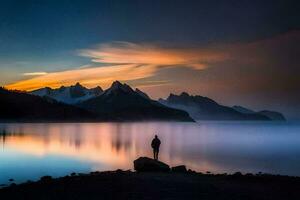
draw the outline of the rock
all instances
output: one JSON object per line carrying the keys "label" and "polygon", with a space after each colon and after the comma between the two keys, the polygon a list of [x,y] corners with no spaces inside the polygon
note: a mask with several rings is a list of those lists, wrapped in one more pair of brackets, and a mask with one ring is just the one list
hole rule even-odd
{"label": "rock", "polygon": [[232,175],[235,177],[241,177],[242,175],[242,173],[240,172],[236,172]]}
{"label": "rock", "polygon": [[186,166],[184,165],[180,165],[178,166],[172,167],[172,172],[182,173],[186,173],[187,171]]}
{"label": "rock", "polygon": [[122,173],[125,172],[121,169],[118,169],[114,172],[118,173]]}
{"label": "rock", "polygon": [[166,164],[162,162],[146,157],[140,157],[134,161],[134,169],[138,172],[168,172],[170,171],[170,167]]}
{"label": "rock", "polygon": [[96,172],[90,172],[90,175],[97,175],[101,173],[98,171],[94,171]]}
{"label": "rock", "polygon": [[202,175],[202,173],[201,172],[197,172],[191,169],[188,169],[187,172],[191,174],[198,174]]}
{"label": "rock", "polygon": [[50,176],[44,176],[40,178],[40,181],[44,182],[48,182],[52,180],[52,177]]}

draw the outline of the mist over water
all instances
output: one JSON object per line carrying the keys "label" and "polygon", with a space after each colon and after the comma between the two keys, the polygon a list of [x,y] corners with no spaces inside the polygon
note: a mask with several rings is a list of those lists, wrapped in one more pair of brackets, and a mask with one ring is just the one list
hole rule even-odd
{"label": "mist over water", "polygon": [[29,180],[35,180],[42,176],[49,175],[57,177],[66,175],[72,172],[84,172],[123,169],[133,169],[133,160],[141,156],[153,157],[150,142],[156,133],[162,142],[159,156],[160,160],[172,166],[183,164],[194,170],[204,172],[209,171],[215,173],[232,173],[238,171],[245,173],[249,172],[254,173],[262,172],[267,173],[300,176],[300,124],[283,122],[215,122],[202,121],[195,123],[150,122],[140,123],[56,123],[34,124],[26,123],[22,124],[0,124],[0,184],[8,183],[8,179],[13,178],[17,183]]}

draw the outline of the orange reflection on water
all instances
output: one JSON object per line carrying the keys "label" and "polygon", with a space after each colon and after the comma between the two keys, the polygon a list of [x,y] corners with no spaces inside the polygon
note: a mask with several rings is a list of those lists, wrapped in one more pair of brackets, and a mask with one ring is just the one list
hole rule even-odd
{"label": "orange reflection on water", "polygon": [[250,122],[206,122],[192,123],[146,122],[144,123],[69,123],[31,124],[0,124],[0,181],[8,180],[9,176],[24,177],[28,178],[49,175],[62,176],[73,171],[78,172],[113,170],[120,168],[125,170],[133,168],[133,160],[141,156],[152,157],[151,141],[156,133],[162,142],[159,156],[160,160],[172,166],[183,164],[192,169],[199,171],[210,171],[214,173],[230,173],[238,171],[257,173],[258,171],[277,174],[300,175],[300,162],[296,159],[289,158],[300,158],[299,136],[300,126],[296,125]]}
{"label": "orange reflection on water", "polygon": [[[135,159],[135,156],[138,152],[134,145],[129,141],[122,140],[118,134],[108,134],[116,131],[112,127],[105,124],[103,124],[95,129],[90,130],[90,127],[80,127],[74,128],[74,125],[69,126],[65,124],[62,129],[57,126],[46,127],[46,134],[38,134],[36,131],[40,129],[31,129],[27,127],[23,127],[28,134],[17,135],[19,134],[11,135],[5,139],[5,147],[14,149],[19,151],[37,156],[44,156],[48,154],[52,154],[70,157],[85,161],[104,163],[117,167],[129,167],[131,164],[131,160]],[[78,134],[78,128],[86,134]]]}
{"label": "orange reflection on water", "polygon": [[[145,156],[152,157],[152,151],[150,143],[155,134],[159,134],[162,141],[160,153],[160,160],[164,161],[172,166],[180,164],[184,164],[193,169],[201,171],[211,170],[212,171],[219,171],[219,166],[212,163],[205,155],[198,152],[204,146],[198,143],[197,139],[191,138],[187,139],[183,134],[189,126],[176,126],[166,123],[104,123],[62,124],[29,124],[7,125],[5,128],[8,133],[3,144],[5,148],[24,153],[38,157],[44,157],[49,155],[60,156],[74,159],[88,163],[92,163],[92,170],[113,170],[118,168],[125,169],[133,169],[133,161],[141,156]],[[197,145],[197,152],[190,152],[193,148],[192,144],[196,141]],[[201,138],[200,142],[205,143],[205,138]],[[188,130],[188,132],[194,132],[194,130]],[[204,154],[206,149],[203,149]]]}

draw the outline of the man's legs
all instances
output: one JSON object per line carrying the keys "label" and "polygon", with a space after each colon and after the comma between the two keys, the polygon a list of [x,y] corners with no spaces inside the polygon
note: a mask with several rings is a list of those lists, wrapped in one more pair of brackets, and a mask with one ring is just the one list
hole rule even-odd
{"label": "man's legs", "polygon": [[156,152],[156,160],[158,160],[159,149],[157,149]]}
{"label": "man's legs", "polygon": [[153,156],[155,160],[156,158],[156,151],[153,147]]}

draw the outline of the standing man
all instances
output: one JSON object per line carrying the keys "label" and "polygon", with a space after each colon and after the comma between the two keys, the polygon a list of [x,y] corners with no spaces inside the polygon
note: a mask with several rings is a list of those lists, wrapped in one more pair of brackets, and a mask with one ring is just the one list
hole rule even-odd
{"label": "standing man", "polygon": [[158,160],[159,149],[161,142],[156,134],[155,137],[152,141],[151,146],[153,149],[153,153],[155,161],[156,160]]}

